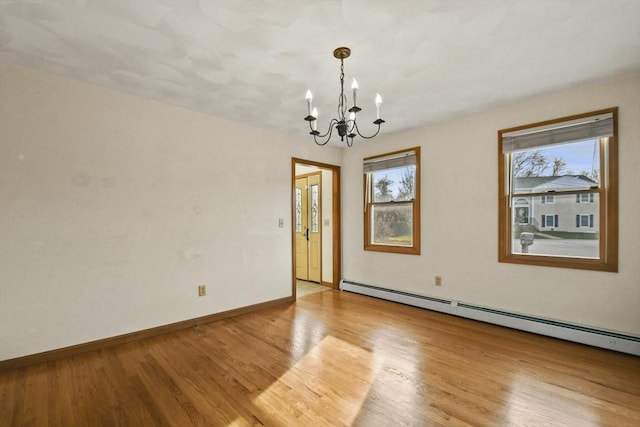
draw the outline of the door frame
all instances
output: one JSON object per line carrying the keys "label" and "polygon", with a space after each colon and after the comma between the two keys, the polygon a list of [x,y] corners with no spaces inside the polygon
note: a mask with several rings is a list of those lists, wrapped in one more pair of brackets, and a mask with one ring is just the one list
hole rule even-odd
{"label": "door frame", "polygon": [[[341,277],[341,218],[340,214],[341,210],[340,199],[341,201],[340,182],[340,166],[333,165],[299,158],[292,157],[291,168],[291,241],[292,265],[291,275],[292,279],[292,294],[294,301],[297,297],[296,286],[296,275],[295,208],[295,196],[296,164],[300,165],[316,167],[322,170],[329,170],[332,174],[332,207],[331,211],[332,233],[332,278],[329,284],[332,289],[339,289],[339,284]],[[328,191],[324,187],[322,191]]]}

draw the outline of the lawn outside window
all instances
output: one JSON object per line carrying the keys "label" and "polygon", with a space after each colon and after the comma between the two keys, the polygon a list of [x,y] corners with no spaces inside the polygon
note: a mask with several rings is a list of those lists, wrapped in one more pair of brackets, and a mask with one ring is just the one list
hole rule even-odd
{"label": "lawn outside window", "polygon": [[618,202],[617,107],[498,131],[499,152],[499,261],[503,262],[616,272],[618,268]]}
{"label": "lawn outside window", "polygon": [[364,250],[420,255],[420,203],[419,199],[420,189],[420,147],[365,158],[363,162],[364,182]]}

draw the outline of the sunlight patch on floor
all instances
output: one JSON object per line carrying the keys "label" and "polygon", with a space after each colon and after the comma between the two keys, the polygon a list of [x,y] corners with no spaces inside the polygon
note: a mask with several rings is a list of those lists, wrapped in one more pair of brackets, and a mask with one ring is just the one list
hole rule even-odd
{"label": "sunlight patch on floor", "polygon": [[[303,425],[331,425],[333,420],[349,426],[356,418],[374,380],[382,366],[382,362],[367,350],[332,336],[327,336],[253,401],[255,405],[267,411],[272,407],[288,407],[289,411],[282,421],[294,419]],[[322,416],[328,412],[332,414],[333,419],[329,420]],[[314,407],[321,408],[321,415],[314,411]],[[315,402],[311,407],[301,402]],[[335,384],[341,384],[337,389]]]}
{"label": "sunlight patch on floor", "polygon": [[573,420],[580,419],[580,427],[600,426],[599,417],[584,406],[584,395],[568,389],[521,374],[517,374],[514,379],[506,407],[508,408],[507,419],[509,425],[535,426],[542,425],[556,425],[558,420],[567,419]]}

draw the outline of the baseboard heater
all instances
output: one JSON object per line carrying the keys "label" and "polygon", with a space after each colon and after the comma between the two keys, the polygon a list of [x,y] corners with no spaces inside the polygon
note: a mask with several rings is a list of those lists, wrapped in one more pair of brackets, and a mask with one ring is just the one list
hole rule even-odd
{"label": "baseboard heater", "polygon": [[340,284],[340,290],[356,293],[449,314],[543,335],[635,355],[640,356],[640,337],[633,336],[535,317],[466,304],[461,302],[435,298],[343,280]]}

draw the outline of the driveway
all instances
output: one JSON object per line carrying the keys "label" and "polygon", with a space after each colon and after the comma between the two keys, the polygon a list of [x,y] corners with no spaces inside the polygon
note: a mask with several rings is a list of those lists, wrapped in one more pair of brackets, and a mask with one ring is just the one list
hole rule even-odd
{"label": "driveway", "polygon": [[[533,244],[529,248],[528,253],[538,255],[567,256],[587,258],[599,258],[599,240],[567,239],[536,239]],[[512,245],[513,253],[517,254],[522,253],[519,239],[514,239]]]}

